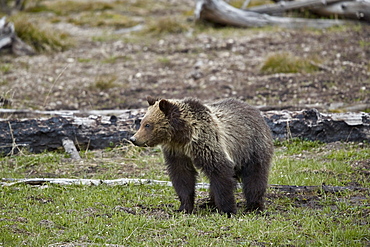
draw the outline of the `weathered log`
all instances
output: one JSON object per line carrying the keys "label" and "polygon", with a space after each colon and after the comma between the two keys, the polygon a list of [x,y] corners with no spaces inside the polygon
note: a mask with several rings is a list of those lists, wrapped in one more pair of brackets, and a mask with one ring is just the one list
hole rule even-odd
{"label": "weathered log", "polygon": [[221,0],[198,0],[196,6],[195,13],[196,19],[205,20],[220,24],[241,27],[260,27],[272,25],[288,28],[301,28],[308,27],[320,29],[338,25],[342,25],[349,22],[344,21],[334,20],[312,19],[280,17],[277,17],[236,8],[228,4]]}
{"label": "weathered log", "polygon": [[67,112],[61,112],[60,116],[39,119],[7,120],[0,120],[0,153],[7,154],[17,153],[18,149],[26,147],[31,152],[39,153],[45,150],[53,150],[63,148],[63,140],[67,138],[74,141],[78,149],[101,149],[129,142],[127,140],[132,134],[138,126],[140,117],[142,117],[142,111],[136,111],[121,111],[121,115],[100,116],[92,115],[88,117],[78,117]]}
{"label": "weathered log", "polygon": [[[53,117],[34,119],[24,119],[22,120],[14,119],[0,119],[0,153],[7,154],[17,153],[21,148],[26,148],[31,152],[41,152],[45,150],[53,150],[63,148],[63,139],[67,138],[74,141],[78,149],[101,149],[127,143],[129,138],[136,130],[145,111],[145,110],[104,111],[83,112],[71,111],[58,112],[52,111]],[[346,141],[370,141],[370,113],[321,114],[315,108],[310,110],[294,111],[272,111],[264,112],[263,114],[272,131],[273,137],[280,140],[286,140],[292,138],[300,138],[310,140],[316,140],[325,142]],[[95,115],[85,116],[92,113],[99,114],[99,116]],[[45,114],[49,112],[41,112]]]}
{"label": "weathered log", "polygon": [[12,53],[16,55],[31,55],[35,54],[35,52],[33,48],[27,44],[22,41],[16,34],[13,23],[9,22],[6,21],[6,17],[4,15],[4,17],[0,19],[0,51],[4,50],[8,50]]}
{"label": "weathered log", "polygon": [[246,10],[255,12],[268,14],[275,15],[280,15],[286,11],[298,9],[305,8],[319,15],[329,17],[337,17],[347,19],[352,19],[359,20],[370,21],[370,0],[349,0],[345,1],[341,0],[328,0],[324,1],[320,0],[299,0],[289,2],[281,1],[276,4],[272,4],[257,6],[246,9]]}
{"label": "weathered log", "polygon": [[[116,185],[127,185],[132,184],[143,185],[157,184],[172,187],[172,183],[169,181],[164,181],[148,179],[140,179],[124,178],[111,180],[89,179],[80,179],[58,178],[34,178],[24,179],[2,178],[0,185],[5,186],[12,186],[21,184],[36,185],[43,185],[46,183],[64,185],[82,185],[97,186],[102,184],[115,186]],[[336,193],[344,191],[369,191],[369,188],[350,186],[332,186],[328,185],[314,186],[306,186],[284,185],[275,185],[273,184],[268,187],[274,190],[277,190],[290,193],[321,192],[332,193]],[[197,183],[196,186],[197,189],[209,189],[209,183]],[[240,188],[243,186],[239,183],[238,186]]]}
{"label": "weathered log", "polygon": [[65,150],[69,155],[70,153],[71,158],[75,160],[80,160],[81,158],[73,141],[68,138],[64,138],[62,141],[62,144]]}
{"label": "weathered log", "polygon": [[322,16],[326,16],[328,17],[332,16],[349,19],[361,20],[365,21],[370,22],[370,1],[368,0],[359,0],[355,1],[343,1],[329,5],[323,8],[317,8],[317,7],[310,9],[313,12]]}
{"label": "weathered log", "polygon": [[246,10],[255,12],[259,13],[263,13],[273,15],[279,15],[284,12],[286,11],[298,9],[302,8],[315,7],[324,8],[328,5],[332,3],[336,3],[341,1],[343,0],[328,0],[324,1],[320,0],[298,0],[296,1],[279,1],[278,3],[274,4],[270,4],[255,6],[246,9]]}
{"label": "weathered log", "polygon": [[365,141],[370,141],[370,113],[344,113],[322,114],[315,109],[310,109],[308,110],[291,112],[285,111],[271,111],[264,113],[266,120],[272,131],[273,136],[275,139],[284,140],[291,138],[300,138],[315,141],[330,142],[343,141],[347,142],[352,141],[360,142]]}

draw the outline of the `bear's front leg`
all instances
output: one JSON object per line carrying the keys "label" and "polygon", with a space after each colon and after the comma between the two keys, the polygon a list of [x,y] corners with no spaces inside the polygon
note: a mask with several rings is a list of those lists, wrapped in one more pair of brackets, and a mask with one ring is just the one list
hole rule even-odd
{"label": "bear's front leg", "polygon": [[181,203],[179,211],[184,211],[191,214],[194,208],[195,192],[195,188],[197,172],[194,167],[190,158],[184,155],[180,154],[176,154],[169,152],[163,152],[166,163],[168,172],[176,192],[179,197]]}

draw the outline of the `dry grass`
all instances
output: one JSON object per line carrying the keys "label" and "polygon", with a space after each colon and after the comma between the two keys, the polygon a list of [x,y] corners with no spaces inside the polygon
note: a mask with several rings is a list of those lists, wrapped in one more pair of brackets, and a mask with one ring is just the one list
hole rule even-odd
{"label": "dry grass", "polygon": [[32,46],[36,51],[40,52],[63,51],[74,45],[68,34],[62,32],[58,32],[49,28],[43,27],[35,22],[29,21],[28,15],[19,14],[10,18],[10,21],[14,22],[15,28],[17,31],[17,35],[25,42]]}
{"label": "dry grass", "polygon": [[168,17],[163,17],[151,22],[148,26],[143,32],[148,32],[154,34],[154,35],[167,34],[181,33],[186,32],[189,28],[184,20],[179,20],[181,19],[171,16],[166,16]]}
{"label": "dry grass", "polygon": [[288,52],[283,52],[281,53],[275,53],[268,56],[261,68],[261,72],[269,74],[278,73],[310,73],[318,70],[319,69],[312,60],[306,58],[302,58],[294,55]]}
{"label": "dry grass", "polygon": [[100,2],[96,1],[96,2],[89,1],[85,2],[69,1],[55,1],[47,3],[43,2],[44,3],[35,4],[26,9],[27,12],[40,12],[47,11],[55,13],[55,14],[64,16],[65,15],[69,15],[72,13],[76,13],[86,11],[100,11],[112,9],[114,8],[114,5],[110,3],[106,2]]}
{"label": "dry grass", "polygon": [[109,11],[104,11],[106,12],[85,12],[78,15],[69,17],[67,21],[76,25],[82,26],[99,27],[103,26],[106,27],[113,27],[118,29],[121,28],[125,28],[134,26],[138,24],[138,22],[134,21],[129,17]]}
{"label": "dry grass", "polygon": [[105,90],[113,88],[117,86],[117,84],[115,83],[117,79],[117,76],[115,75],[102,75],[98,77],[94,83],[90,88],[92,90],[96,89],[101,90]]}

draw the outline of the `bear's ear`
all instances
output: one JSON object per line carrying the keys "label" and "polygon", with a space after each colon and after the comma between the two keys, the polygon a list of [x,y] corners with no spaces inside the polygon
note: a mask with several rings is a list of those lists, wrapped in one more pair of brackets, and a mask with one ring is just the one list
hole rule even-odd
{"label": "bear's ear", "polygon": [[149,105],[150,106],[154,105],[155,103],[158,99],[155,98],[151,96],[147,96],[146,98]]}
{"label": "bear's ear", "polygon": [[160,109],[167,117],[173,108],[173,104],[167,100],[163,99],[161,101],[160,99],[159,106]]}

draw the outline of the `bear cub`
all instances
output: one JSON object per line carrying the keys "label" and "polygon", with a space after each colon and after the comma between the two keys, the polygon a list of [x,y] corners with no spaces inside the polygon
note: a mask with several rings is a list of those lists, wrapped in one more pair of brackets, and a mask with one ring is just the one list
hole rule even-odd
{"label": "bear cub", "polygon": [[228,214],[235,214],[237,210],[234,195],[234,190],[238,179],[242,181],[247,211],[264,210],[264,196],[268,183],[268,177],[273,151],[273,144],[270,130],[259,110],[243,102],[233,99],[227,99],[205,105],[196,98],[186,98],[182,100],[168,99],[157,99],[147,96],[149,107],[136,134],[129,139],[134,145],[151,147],[161,145],[169,175],[181,203],[179,210],[190,213],[194,210],[195,189],[197,173],[197,169],[205,173],[210,181],[210,204],[216,206],[219,211]]}

